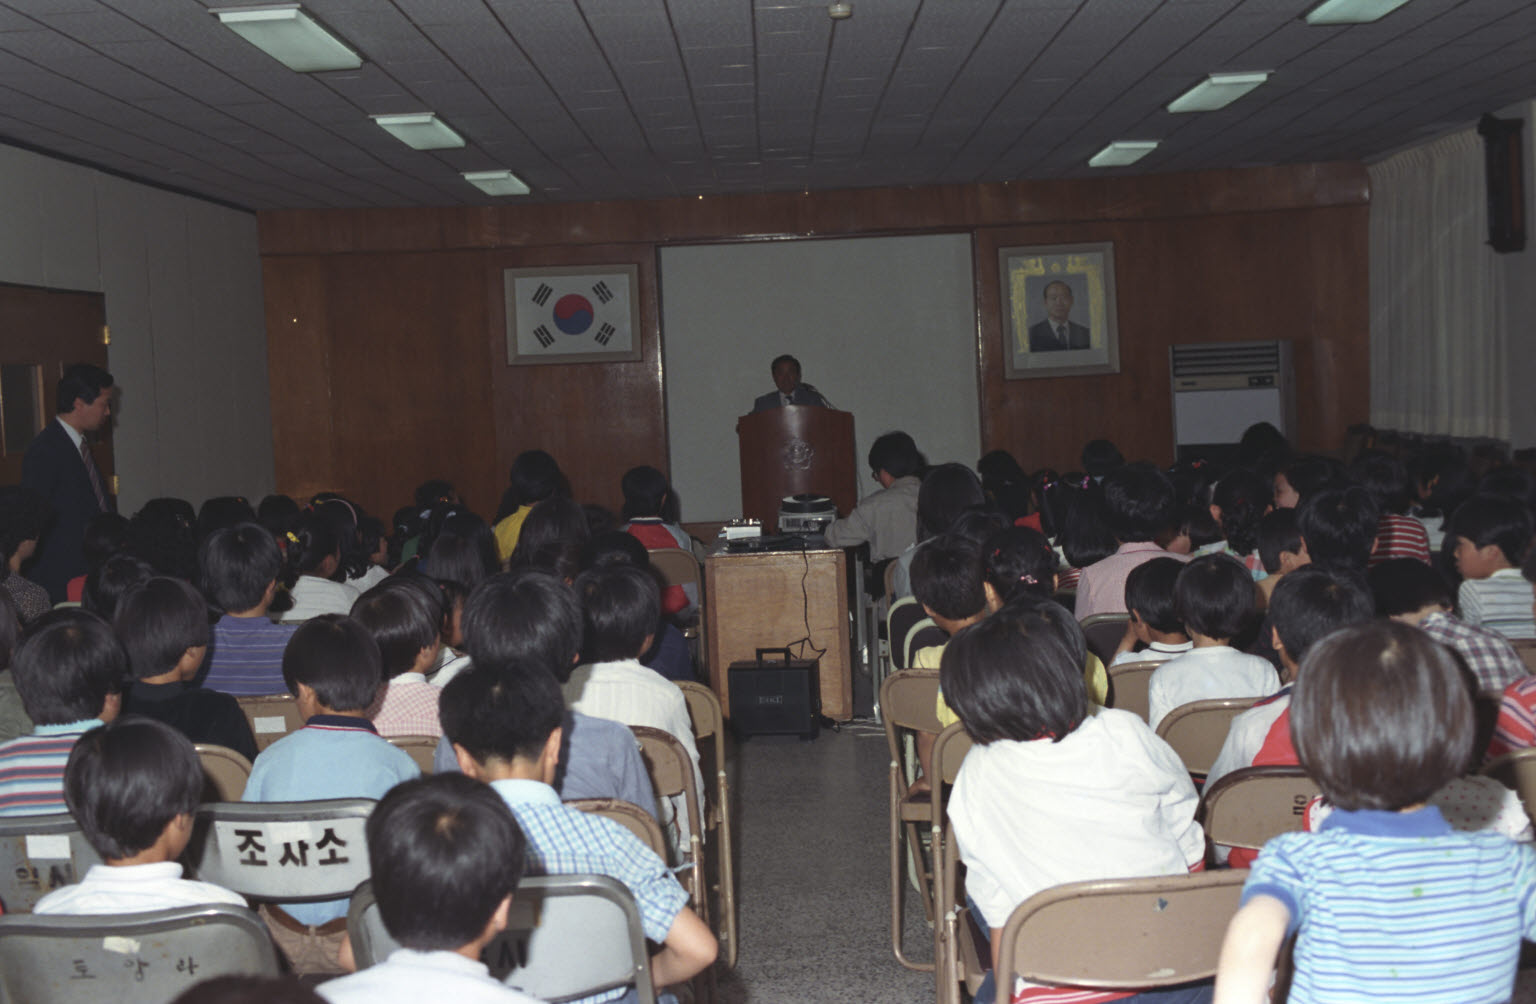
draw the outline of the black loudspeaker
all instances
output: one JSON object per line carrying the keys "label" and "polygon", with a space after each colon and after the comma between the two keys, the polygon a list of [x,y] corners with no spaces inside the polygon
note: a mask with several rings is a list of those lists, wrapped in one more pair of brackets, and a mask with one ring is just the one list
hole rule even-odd
{"label": "black loudspeaker", "polygon": [[1526,245],[1522,142],[1521,137],[1523,122],[1517,119],[1500,119],[1486,113],[1478,122],[1478,132],[1484,138],[1489,243],[1495,251],[1503,253],[1523,251]]}
{"label": "black loudspeaker", "polygon": [[[757,659],[732,663],[728,669],[729,698],[731,726],[739,740],[755,735],[796,735],[812,741],[819,735],[820,717],[818,660],[792,660],[787,649],[757,649]],[[764,659],[770,653],[782,654],[782,660]]]}

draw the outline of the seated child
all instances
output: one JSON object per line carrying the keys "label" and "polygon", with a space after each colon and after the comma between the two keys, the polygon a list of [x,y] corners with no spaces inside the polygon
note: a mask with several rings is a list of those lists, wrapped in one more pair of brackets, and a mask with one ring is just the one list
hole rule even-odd
{"label": "seated child", "polygon": [[64,772],[71,748],[84,733],[117,717],[121,705],[120,688],[128,669],[125,653],[108,625],[95,615],[74,608],[48,612],[31,625],[15,655],[11,671],[23,707],[35,726],[31,734],[0,744],[0,816],[65,813]]}
{"label": "seated child", "polygon": [[266,615],[275,597],[283,557],[270,532],[257,523],[246,523],[213,532],[198,548],[201,588],[208,601],[223,613],[213,625],[211,643],[201,684],[204,688],[238,696],[271,695],[285,691],[282,673],[283,652],[294,631],[293,625],[274,624]]}
{"label": "seated child", "polygon": [[[641,465],[626,472],[621,481],[623,497],[622,514],[626,522],[623,529],[641,542],[648,550],[677,548],[691,553],[692,543],[688,534],[675,524],[664,521],[664,514],[671,500],[671,489],[664,474],[653,467]],[[669,585],[662,591],[662,614],[684,621],[697,611],[697,586],[691,583],[686,585]]]}
{"label": "seated child", "polygon": [[1391,455],[1375,451],[1369,451],[1357,457],[1348,467],[1349,478],[1370,493],[1381,513],[1377,534],[1368,564],[1373,568],[1386,560],[1415,559],[1427,565],[1431,562],[1429,539],[1423,523],[1409,514],[1414,485],[1403,462]]}
{"label": "seated child", "polygon": [[651,959],[652,981],[658,987],[684,982],[712,964],[718,945],[705,923],[687,907],[687,895],[663,862],[619,823],[563,805],[552,785],[560,754],[563,701],[555,679],[536,668],[495,673],[479,665],[452,681],[443,693],[440,710],[445,734],[451,742],[459,768],[470,777],[487,782],[510,807],[526,836],[527,874],[605,874],[622,881],[635,898],[647,940],[660,946]]}
{"label": "seated child", "polygon": [[69,580],[66,584],[66,601],[81,603],[85,582],[89,571],[99,568],[110,558],[124,549],[127,544],[128,519],[116,512],[100,512],[86,524],[82,547],[87,572]]}
{"label": "seated child", "polygon": [[1381,620],[1339,631],[1309,652],[1293,694],[1294,733],[1300,761],[1335,808],[1319,834],[1281,834],[1264,846],[1245,885],[1243,905],[1231,922],[1221,951],[1216,998],[1219,1002],[1266,1001],[1279,948],[1290,933],[1297,932],[1290,1000],[1504,1001],[1512,995],[1522,938],[1536,937],[1536,851],[1495,834],[1455,832],[1428,797],[1468,768],[1475,725],[1470,698],[1451,653],[1411,626]]}
{"label": "seated child", "polygon": [[372,887],[384,927],[401,946],[385,960],[357,973],[320,984],[317,992],[331,1004],[416,1004],[432,1000],[450,1000],[465,1004],[502,1001],[512,1004],[533,1004],[533,999],[494,979],[479,954],[507,925],[512,897],[524,867],[526,841],[516,819],[493,789],[461,774],[451,773],[400,783],[382,798],[368,819],[366,830]]}
{"label": "seated child", "polygon": [[1463,579],[1457,595],[1462,618],[1468,624],[1481,625],[1509,639],[1536,639],[1536,621],[1533,617],[1533,592],[1531,583],[1522,577],[1519,567],[1530,549],[1533,527],[1531,514],[1521,502],[1510,497],[1484,494],[1469,499],[1452,514],[1449,534],[1455,537],[1455,564]]}
{"label": "seated child", "polygon": [[[1155,538],[1171,526],[1175,518],[1177,503],[1174,487],[1167,475],[1149,463],[1132,463],[1119,468],[1106,476],[1102,482],[1105,520],[1118,545],[1114,553],[1082,569],[1077,586],[1075,614],[1079,622],[1096,613],[1124,612],[1124,579],[1135,566],[1154,558],[1171,554],[1155,544]],[[1185,560],[1181,555],[1170,555],[1176,560]]]}
{"label": "seated child", "polygon": [[[961,766],[948,808],[960,856],[967,868],[966,889],[974,918],[990,931],[994,958],[1002,930],[1013,909],[1033,894],[1062,883],[1099,878],[1182,874],[1203,867],[1204,835],[1194,816],[1198,797],[1177,754],[1131,711],[1089,708],[1080,673],[1087,649],[1080,629],[1069,613],[1053,603],[1012,604],[958,634],[945,649],[941,671],[944,690],[975,744]],[[1073,1001],[1094,1002],[1119,999],[1130,994],[1084,991],[1073,994]],[[991,1001],[991,974],[975,1000]],[[1005,991],[999,1000],[1018,999]],[[1028,812],[1007,810],[1028,805]]]}
{"label": "seated child", "polygon": [[1258,531],[1258,552],[1267,576],[1258,583],[1260,609],[1267,609],[1271,596],[1281,576],[1307,563],[1296,521],[1296,510],[1292,508],[1278,508],[1272,510],[1260,520]]}
{"label": "seated child", "polygon": [[1177,613],[1175,598],[1175,587],[1179,574],[1186,566],[1173,558],[1155,558],[1134,568],[1126,578],[1125,601],[1130,617],[1125,635],[1119,644],[1110,665],[1138,662],[1164,662],[1191,651],[1193,646]]}
{"label": "seated child", "polygon": [[[622,530],[612,530],[595,535],[582,549],[582,570],[614,564],[626,564],[640,569],[656,577],[665,597],[667,588],[651,562],[647,548],[638,538]],[[696,679],[691,650],[683,633],[665,614],[658,621],[652,646],[640,659],[641,663],[673,682]]]}
{"label": "seated child", "polygon": [[58,889],[39,899],[34,911],[39,914],[121,914],[218,903],[246,906],[244,898],[217,885],[182,878],[182,866],[176,862],[192,835],[193,814],[199,803],[206,778],[190,740],[170,725],[151,719],[125,716],[83,734],[70,752],[65,772],[65,797],[71,813],[104,863],[93,865],[79,883]]}
{"label": "seated child", "polygon": [[1273,497],[1271,483],[1261,475],[1245,469],[1237,469],[1226,474],[1213,486],[1210,508],[1211,514],[1221,528],[1222,538],[1218,543],[1193,552],[1196,557],[1209,553],[1226,553],[1241,561],[1255,581],[1262,580],[1266,575],[1258,549],[1258,526],[1261,519],[1272,507]]}
{"label": "seated child", "polygon": [[[382,739],[366,715],[380,688],[382,671],[378,647],[362,624],[345,615],[325,614],[306,621],[296,630],[283,658],[283,675],[305,721],[304,727],[272,743],[256,759],[242,799],[248,802],[298,801],[350,797],[379,798],[398,782],[418,777],[421,772],[409,755]],[[311,973],[340,972],[336,957],[346,936],[345,919],[348,902],[346,897],[321,902],[262,907],[270,929],[296,971]]]}
{"label": "seated child", "polygon": [[285,579],[293,604],[281,617],[283,623],[297,623],[322,614],[347,614],[358,597],[358,590],[335,579],[342,570],[342,544],[334,526],[327,517],[316,511],[303,513],[288,534],[283,566]]}
{"label": "seated child", "polygon": [[1479,691],[1498,693],[1511,683],[1529,675],[1529,671],[1510,643],[1502,636],[1482,627],[1462,622],[1452,614],[1453,597],[1445,581],[1429,564],[1413,558],[1394,558],[1372,566],[1368,576],[1378,615],[1417,626],[1437,641],[1453,649],[1475,676]]}
{"label": "seated child", "polygon": [[387,686],[371,719],[380,736],[441,736],[437,710],[440,689],[427,681],[425,673],[436,664],[440,648],[441,609],[429,591],[436,587],[411,575],[393,576],[366,592],[353,606],[351,616],[369,632],[379,649]]}
{"label": "seated child", "polygon": [[[1487,754],[1489,759],[1520,749],[1536,746],[1536,676],[1526,676],[1505,687],[1494,732]],[[1528,582],[1536,582],[1536,548],[1532,548],[1522,566],[1522,573]]]}
{"label": "seated child", "polygon": [[1204,699],[1266,697],[1280,688],[1276,673],[1269,661],[1238,651],[1228,643],[1241,632],[1254,612],[1254,585],[1246,568],[1230,555],[1214,554],[1192,560],[1176,579],[1175,596],[1177,613],[1194,645],[1192,651],[1164,663],[1151,676],[1148,685],[1149,721],[1154,731],[1165,715],[1183,704]]}
{"label": "seated child", "polygon": [[183,580],[157,576],[130,588],[119,600],[113,627],[127,654],[133,681],[122,703],[122,713],[148,716],[170,725],[194,742],[224,746],[253,761],[258,753],[250,725],[237,700],[229,694],[198,687],[190,683],[201,668],[210,635],[207,606],[202,596]]}

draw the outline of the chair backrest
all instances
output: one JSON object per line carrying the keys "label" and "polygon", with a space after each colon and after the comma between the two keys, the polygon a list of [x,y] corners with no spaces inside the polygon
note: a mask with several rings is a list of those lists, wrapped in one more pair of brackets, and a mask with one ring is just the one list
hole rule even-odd
{"label": "chair backrest", "polygon": [[300,716],[295,697],[290,694],[276,694],[272,695],[244,696],[236,698],[248,720],[256,743],[258,754],[274,742],[303,727],[304,722]]}
{"label": "chair backrest", "polygon": [[422,735],[384,737],[388,742],[407,753],[424,774],[432,774],[435,770],[435,753],[439,743],[438,737]]}
{"label": "chair backrest", "polygon": [[[655,1002],[644,935],[637,906],[625,885],[605,875],[524,876],[514,894],[508,929],[487,947],[482,957],[494,976],[512,987],[541,1000],[556,1001],[574,999],[633,984],[642,1004]],[[360,969],[376,964],[399,946],[384,928],[369,881],[363,883],[354,891],[346,921],[355,959]]]}
{"label": "chair backrest", "polygon": [[904,665],[911,666],[918,652],[924,648],[942,645],[948,641],[949,635],[930,618],[925,617],[910,628],[903,643]]}
{"label": "chair backrest", "polygon": [[30,1004],[78,1004],[82,1001],[110,1001],[114,1004],[165,1004],[196,983],[216,976],[237,974],[279,976],[278,959],[265,923],[252,910],[224,903],[122,915],[5,915],[0,922],[0,1000]]}
{"label": "chair backrest", "polygon": [[88,843],[73,816],[66,812],[46,815],[0,817],[0,902],[6,915],[29,913],[38,899],[57,888],[80,881],[91,866],[101,862],[99,855]]}
{"label": "chair backrest", "polygon": [[891,674],[882,683],[879,698],[892,758],[900,758],[899,731],[903,729],[933,733],[941,732],[943,728],[938,719],[936,709],[939,690],[939,671],[935,669],[904,669]]}
{"label": "chair backrest", "polygon": [[648,549],[649,561],[662,577],[667,585],[690,585],[699,586],[701,579],[699,563],[690,550],[675,548]]}
{"label": "chair backrest", "polygon": [[615,821],[626,828],[660,858],[665,861],[669,854],[666,838],[659,824],[651,814],[633,803],[616,798],[588,798],[566,801],[567,806]]}
{"label": "chair backrest", "polygon": [[1151,675],[1162,663],[1158,661],[1136,661],[1108,667],[1109,687],[1108,706],[1129,711],[1140,716],[1145,721],[1149,721],[1149,683]]}
{"label": "chair backrest", "polygon": [[1514,751],[1497,758],[1481,768],[1480,772],[1497,780],[1514,790],[1520,798],[1528,815],[1536,821],[1536,748],[1529,748]]}
{"label": "chair backrest", "polygon": [[1068,883],[1036,894],[1017,907],[1004,927],[996,970],[998,986],[1012,987],[1015,975],[1034,982],[1104,989],[1128,989],[1174,985],[1213,976],[1228,923],[1238,907],[1246,870],[1225,870],[1184,875]]}
{"label": "chair backrest", "polygon": [[1536,673],[1536,640],[1525,639],[1510,642],[1526,666],[1529,672]]}
{"label": "chair backrest", "polygon": [[[676,685],[684,693],[693,730],[696,740],[702,740],[713,737],[723,765],[723,755],[724,729],[723,710],[718,697],[709,687],[695,681],[678,681]],[[705,744],[701,742],[697,744],[702,752]]]}
{"label": "chair backrest", "polygon": [[199,806],[194,817],[194,831],[184,858],[200,880],[217,884],[252,899],[285,902],[310,902],[345,897],[370,875],[364,827],[375,801],[363,798],[293,802],[207,803]]}
{"label": "chair backrest", "polygon": [[630,726],[639,743],[641,755],[656,795],[660,798],[680,797],[686,806],[688,847],[679,847],[680,860],[675,864],[695,866],[682,879],[683,885],[689,889],[696,911],[706,918],[704,883],[697,878],[702,865],[703,803],[695,775],[692,757],[678,739],[664,730],[642,726]]}
{"label": "chair backrest", "polygon": [[904,646],[907,636],[913,625],[926,618],[926,613],[922,606],[912,597],[904,597],[892,602],[887,614],[887,637],[890,648],[892,665],[893,670],[908,668]]}
{"label": "chair backrest", "polygon": [[252,763],[237,751],[218,745],[197,743],[195,747],[206,778],[203,801],[234,802],[241,799],[252,768]]}
{"label": "chair backrest", "polygon": [[1124,612],[1093,614],[1083,619],[1080,623],[1089,651],[1096,655],[1107,665],[1112,660],[1114,653],[1126,631],[1126,625],[1129,620],[1129,614]]}
{"label": "chair backrest", "polygon": [[1222,776],[1203,793],[1198,816],[1210,841],[1223,846],[1257,849],[1277,834],[1305,829],[1306,806],[1319,792],[1317,785],[1299,766],[1272,765],[1244,768]]}
{"label": "chair backrest", "polygon": [[1190,702],[1172,709],[1159,723],[1156,731],[1178,754],[1191,774],[1204,775],[1215,761],[1226,739],[1232,720],[1261,698],[1248,697],[1205,700]]}

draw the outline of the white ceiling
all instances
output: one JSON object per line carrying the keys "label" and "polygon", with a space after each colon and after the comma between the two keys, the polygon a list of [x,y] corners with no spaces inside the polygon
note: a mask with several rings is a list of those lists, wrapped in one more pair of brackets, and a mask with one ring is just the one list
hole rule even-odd
{"label": "white ceiling", "polygon": [[[365,57],[358,71],[295,74],[220,25],[207,9],[233,0],[0,0],[0,139],[251,209],[493,203],[458,177],[461,171],[509,167],[533,186],[532,201],[590,200],[1085,176],[1087,158],[1115,138],[1162,140],[1159,149],[1125,174],[1296,162],[1364,159],[1536,95],[1536,4],[1527,0],[1416,0],[1373,25],[1312,28],[1299,19],[1317,0],[854,0],[854,17],[833,23],[822,0],[309,0],[304,7]],[[1221,112],[1171,116],[1163,106],[1209,72],[1274,70],[1268,84]],[[368,114],[433,110],[469,140],[465,149],[427,153],[408,150],[369,120]]]}

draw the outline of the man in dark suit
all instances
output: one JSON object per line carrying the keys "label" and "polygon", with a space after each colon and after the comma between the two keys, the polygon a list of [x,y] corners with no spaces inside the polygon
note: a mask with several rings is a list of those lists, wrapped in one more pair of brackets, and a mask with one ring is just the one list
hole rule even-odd
{"label": "man in dark suit", "polygon": [[64,600],[67,581],[86,572],[81,546],[87,523],[100,512],[115,511],[115,502],[90,456],[86,436],[103,428],[110,417],[113,379],[109,372],[88,363],[67,367],[56,388],[56,417],[30,443],[23,458],[22,484],[49,503],[54,513],[53,522],[39,543],[36,559],[27,576],[47,589],[54,603]]}
{"label": "man in dark suit", "polygon": [[1091,346],[1089,327],[1068,320],[1073,303],[1073,295],[1069,286],[1058,279],[1047,284],[1043,292],[1048,318],[1029,327],[1028,332],[1030,353],[1087,349]]}
{"label": "man in dark suit", "polygon": [[754,413],[790,405],[805,406],[831,407],[824,397],[812,386],[801,382],[801,366],[797,359],[789,355],[781,355],[772,362],[771,370],[777,390],[756,398],[752,409]]}

